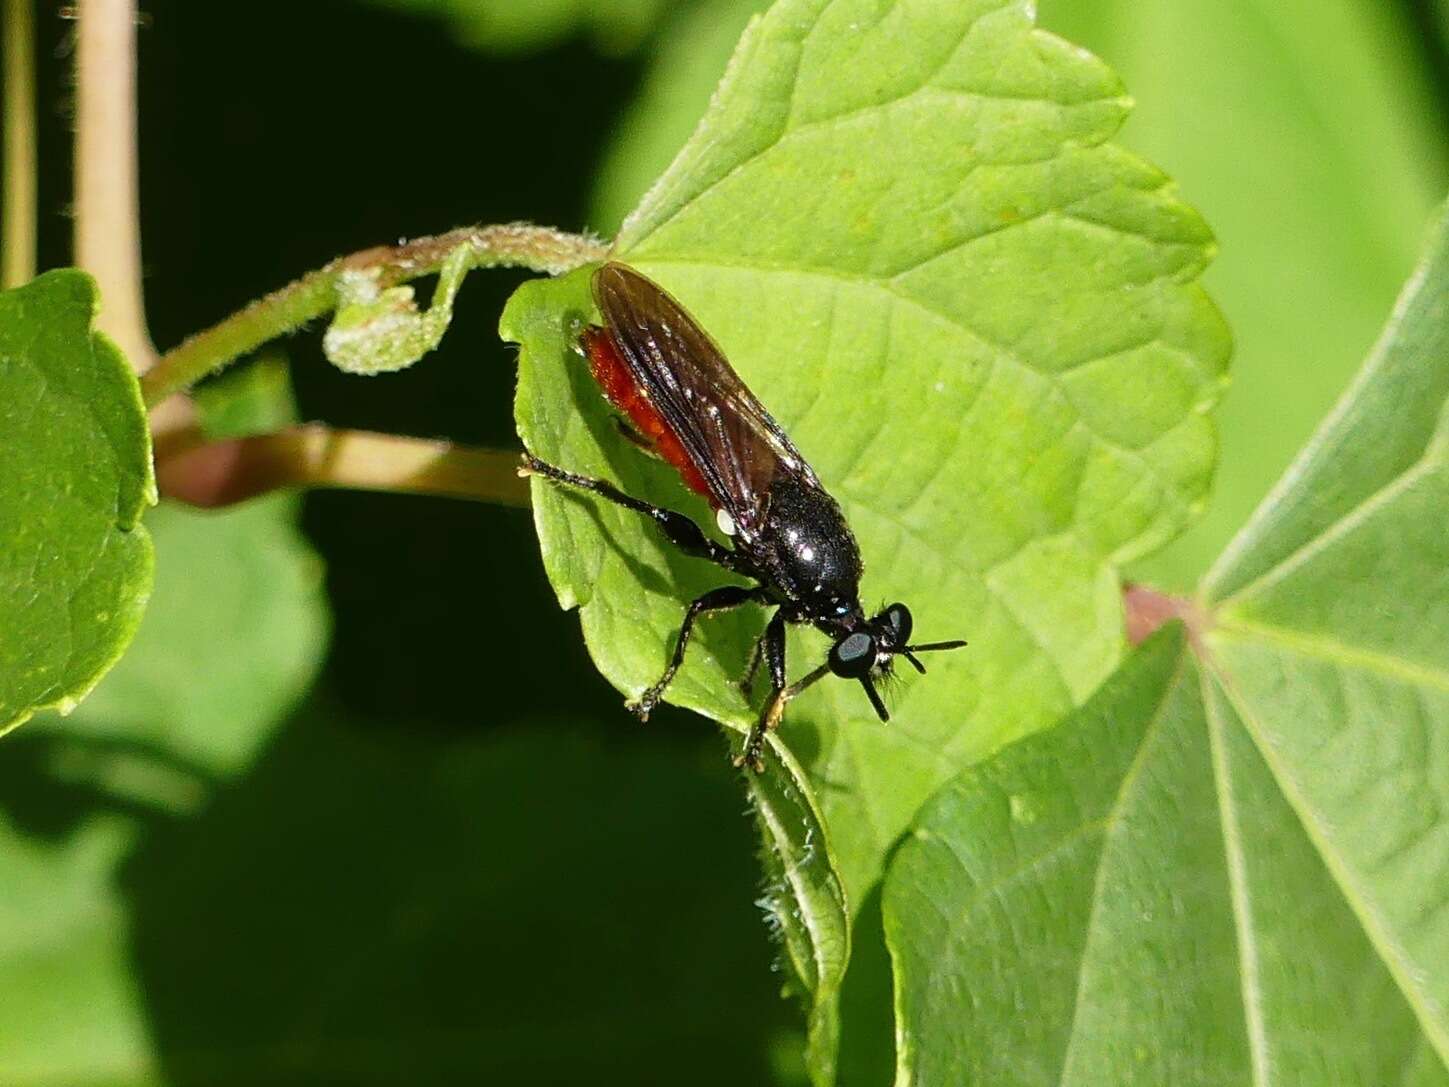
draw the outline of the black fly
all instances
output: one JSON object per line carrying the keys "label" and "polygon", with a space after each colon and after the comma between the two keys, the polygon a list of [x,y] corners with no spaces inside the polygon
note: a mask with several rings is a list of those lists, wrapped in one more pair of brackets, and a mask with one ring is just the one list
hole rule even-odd
{"label": "black fly", "polygon": [[[735,764],[762,771],[764,736],[780,722],[786,703],[828,673],[858,680],[882,722],[889,716],[872,680],[899,654],[924,673],[915,653],[959,648],[963,641],[910,644],[913,617],[904,604],[896,603],[867,619],[858,598],[862,566],[858,546],[838,506],[786,434],[739,378],[714,342],[670,295],[652,281],[623,265],[610,262],[596,270],[591,286],[606,327],[585,329],[582,345],[606,398],[631,421],[646,445],[678,470],[686,484],[706,497],[731,548],[715,543],[687,516],[626,495],[608,482],[572,473],[525,454],[526,471],[594,493],[651,518],[677,547],[755,581],[752,587],[724,586],[691,602],[665,673],[631,707],[644,719],[657,704],[682,663],[695,620],[704,612],[731,608],[752,601],[777,608],[754,648],[743,684],[747,692],[763,658],[770,676],[771,693]],[[792,684],[786,684],[786,623],[810,623],[834,640],[825,662]]]}

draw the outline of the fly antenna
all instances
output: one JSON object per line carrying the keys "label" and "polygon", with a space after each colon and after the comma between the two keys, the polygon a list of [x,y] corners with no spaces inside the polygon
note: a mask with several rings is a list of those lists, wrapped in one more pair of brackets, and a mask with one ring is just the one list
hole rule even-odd
{"label": "fly antenna", "polygon": [[926,674],[926,668],[915,656],[912,651],[912,648],[906,648],[900,651],[920,674]]}
{"label": "fly antenna", "polygon": [[909,657],[911,653],[922,652],[950,650],[965,647],[968,643],[964,640],[950,640],[938,642],[904,646],[902,651]]}

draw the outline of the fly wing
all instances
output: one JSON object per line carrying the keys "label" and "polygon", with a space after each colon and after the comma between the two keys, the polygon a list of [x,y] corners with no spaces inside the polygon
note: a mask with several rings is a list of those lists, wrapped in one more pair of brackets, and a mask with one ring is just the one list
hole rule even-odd
{"label": "fly wing", "polygon": [[602,266],[593,277],[593,293],[614,342],[634,378],[676,436],[705,481],[718,508],[727,512],[743,536],[752,536],[762,525],[770,488],[777,477],[786,473],[819,489],[819,480],[785,433],[738,376],[713,340],[669,294],[643,275],[612,261]]}

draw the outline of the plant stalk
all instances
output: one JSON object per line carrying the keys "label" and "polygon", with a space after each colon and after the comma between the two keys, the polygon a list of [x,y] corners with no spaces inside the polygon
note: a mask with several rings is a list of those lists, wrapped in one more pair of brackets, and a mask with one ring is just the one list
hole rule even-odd
{"label": "plant stalk", "polygon": [[467,247],[470,267],[522,267],[554,275],[605,256],[607,247],[596,239],[517,222],[495,226],[462,228],[443,234],[370,249],[338,259],[251,304],[212,327],[194,335],[163,355],[155,367],[141,379],[146,405],[153,406],[276,337],[295,331],[307,322],[333,312],[338,302],[338,280],[344,271],[371,272],[381,289],[438,272],[445,258],[460,247]]}
{"label": "plant stalk", "polygon": [[227,506],[286,487],[322,487],[447,496],[521,507],[529,505],[528,482],[519,476],[520,455],[434,440],[308,424],[269,434],[210,442],[195,425],[156,436],[157,479],[162,494],[206,509]]}
{"label": "plant stalk", "polygon": [[5,0],[4,52],[3,225],[0,229],[3,259],[0,263],[0,287],[20,286],[34,277],[36,264],[37,213],[37,174],[33,0]]}
{"label": "plant stalk", "polygon": [[157,356],[147,328],[143,300],[138,181],[136,91],[136,9],[132,0],[83,0],[77,5],[76,128],[74,151],[74,258],[78,266],[95,276],[103,303],[95,324],[117,342],[136,371],[146,371]]}

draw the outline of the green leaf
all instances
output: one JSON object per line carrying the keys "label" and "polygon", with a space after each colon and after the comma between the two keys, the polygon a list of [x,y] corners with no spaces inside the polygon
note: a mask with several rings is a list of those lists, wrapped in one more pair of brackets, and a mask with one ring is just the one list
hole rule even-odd
{"label": "green leaf", "polygon": [[[653,659],[679,619],[675,591],[694,596],[721,581],[719,574],[674,554],[653,537],[639,531],[636,515],[607,504],[589,510],[606,534],[574,525],[577,514],[545,492],[546,500],[533,503],[545,568],[565,608],[580,605],[585,642],[607,677],[623,686],[629,673],[611,671],[619,660]],[[818,1076],[827,1078],[835,1056],[830,1041],[838,1032],[837,995],[848,957],[849,939],[846,899],[813,791],[793,755],[773,738],[767,773],[749,785],[766,848],[767,892],[763,899],[798,984],[809,997],[812,1038],[808,1060]],[[598,456],[617,430],[605,408],[583,383],[592,380],[572,356],[579,323],[590,306],[587,268],[555,280],[526,282],[510,301],[502,317],[501,335],[523,345],[519,361],[518,419],[521,433],[534,449],[548,447],[533,436],[587,430]],[[735,686],[726,685],[732,701],[721,711],[718,691],[690,668],[672,685],[670,701],[709,715],[741,733],[754,719]],[[692,644],[695,658],[727,650],[738,659],[734,672],[743,671],[743,644],[748,641],[752,617],[729,615],[709,621]],[[637,494],[676,490],[666,468],[633,452],[619,451],[618,476]],[[635,593],[631,612],[588,606],[595,586],[609,580],[622,586],[635,577],[647,579],[654,601]],[[609,544],[617,532],[643,548],[652,569]],[[561,375],[577,383],[579,401],[562,398],[548,384]],[[691,508],[700,517],[707,513],[696,499]]]}
{"label": "green leaf", "polygon": [[1449,1084],[1449,751],[1449,550],[1445,530],[1449,491],[1449,213],[1359,378],[1207,580],[1194,653],[1180,632],[1158,634],[1073,718],[961,775],[932,800],[891,866],[883,901],[896,972],[900,1083],[1239,1083]]}
{"label": "green leaf", "polygon": [[1227,679],[1225,690],[1379,952],[1417,1012],[1440,1057],[1449,1059],[1449,895],[1449,774],[1442,772],[1449,727],[1449,359],[1449,213],[1447,208],[1436,224],[1430,246],[1358,380],[1209,576],[1203,590],[1218,619],[1207,644]]}
{"label": "green leaf", "polygon": [[149,433],[136,379],[115,344],[89,329],[98,304],[93,280],[78,271],[60,269],[0,295],[0,535],[0,734],[29,718],[38,708],[72,708],[117,660],[130,642],[145,606],[152,579],[152,547],[138,518],[155,499]]}
{"label": "green leaf", "polygon": [[1149,641],[1085,707],[1057,729],[1026,740],[958,778],[933,799],[892,865],[883,903],[896,972],[899,1048],[897,1083],[1035,1085],[1287,1083],[1324,1084],[1449,1083],[1405,1000],[1253,741],[1216,683],[1203,677],[1178,628]]}
{"label": "green leaf", "polygon": [[[1360,364],[1419,251],[1423,223],[1449,186],[1449,120],[1430,80],[1422,31],[1409,17],[1413,5],[1363,0],[1238,0],[1228,12],[1217,0],[1043,0],[1041,23],[1107,57],[1127,82],[1139,105],[1123,134],[1124,143],[1162,164],[1195,199],[1223,244],[1206,283],[1232,322],[1236,345],[1233,389],[1218,414],[1223,455],[1205,515],[1166,550],[1133,568],[1133,576],[1164,588],[1186,590],[1198,580],[1308,438]],[[1282,189],[1287,199],[1263,199],[1269,189]]]}
{"label": "green leaf", "polygon": [[830,1083],[835,1079],[840,1026],[839,991],[848,965],[850,943],[849,910],[812,791],[793,755],[779,743],[771,743],[777,769],[748,778],[753,807],[765,845],[761,858],[767,875],[766,892],[760,900],[804,991],[809,1025],[806,1062],[815,1083]]}
{"label": "green leaf", "polygon": [[[880,878],[886,854],[934,789],[999,744],[1049,724],[1095,688],[1119,660],[1121,617],[1113,565],[1158,546],[1189,521],[1206,487],[1215,449],[1206,412],[1219,394],[1229,341],[1217,312],[1194,282],[1213,251],[1209,232],[1161,174],[1107,142],[1128,109],[1117,79],[1095,58],[1033,28],[1027,3],[916,0],[889,8],[857,0],[785,0],[749,29],[699,130],[621,230],[616,253],[673,291],[717,337],[739,371],[796,439],[849,515],[867,561],[866,600],[901,599],[913,605],[922,638],[968,637],[973,647],[902,685],[891,727],[882,729],[857,689],[825,682],[793,706],[782,734],[815,783],[848,900],[857,908]],[[658,676],[686,599],[727,579],[670,551],[636,515],[535,483],[535,511],[546,567],[564,605],[580,607],[586,642],[605,676],[632,697]],[[523,287],[504,314],[503,335],[523,344],[518,411],[519,432],[537,455],[706,517],[669,472],[621,440],[571,344],[592,310],[583,276]],[[714,619],[672,690],[671,700],[739,728],[752,716],[733,686],[763,614]],[[795,670],[821,658],[822,642],[808,631],[791,642]]]}
{"label": "green leaf", "polygon": [[668,7],[662,0],[528,0],[524,4],[516,0],[369,0],[373,5],[393,8],[445,21],[462,45],[497,53],[538,49],[580,33],[589,33],[600,49],[610,53],[624,52],[637,46]]}
{"label": "green leaf", "polygon": [[295,501],[272,497],[217,516],[164,505],[147,518],[160,557],[155,592],[133,647],[81,708],[67,719],[45,714],[6,742],[0,770],[0,990],[7,994],[6,1030],[0,1032],[0,1062],[9,1084],[120,1084],[160,1082],[146,991],[139,986],[134,958],[135,888],[122,883],[122,866],[165,822],[192,817],[252,763],[317,671],[325,644],[326,619],[319,564],[295,530]]}
{"label": "green leaf", "polygon": [[[1232,322],[1237,348],[1233,391],[1214,418],[1221,430],[1222,457],[1205,514],[1167,548],[1132,564],[1131,576],[1161,587],[1185,589],[1195,583],[1304,442],[1357,367],[1417,254],[1422,223],[1449,184],[1449,134],[1425,73],[1423,42],[1402,6],[1362,0],[1244,0],[1228,18],[1215,0],[1042,0],[1039,23],[1109,60],[1138,103],[1121,137],[1125,145],[1167,168],[1198,205],[1224,244],[1205,281]],[[767,0],[708,0],[664,27],[637,101],[631,106],[600,171],[591,224],[612,232],[673,155],[707,104],[739,29]],[[1292,200],[1264,201],[1263,191],[1276,183],[1290,187]]]}

